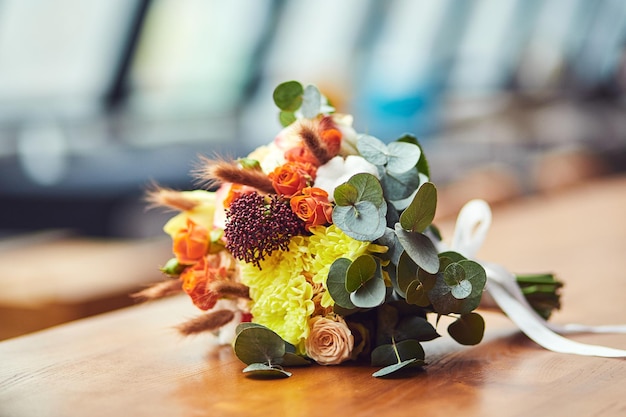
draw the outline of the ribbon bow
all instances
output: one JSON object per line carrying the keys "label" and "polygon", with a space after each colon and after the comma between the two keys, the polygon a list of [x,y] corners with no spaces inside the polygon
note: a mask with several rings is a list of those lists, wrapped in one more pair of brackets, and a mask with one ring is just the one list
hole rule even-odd
{"label": "ribbon bow", "polygon": [[541,346],[554,352],[567,353],[589,356],[610,357],[626,357],[626,351],[602,346],[581,343],[565,338],[560,334],[588,332],[593,333],[626,333],[626,325],[604,326],[589,326],[577,324],[557,325],[548,322],[535,312],[526,299],[516,281],[515,275],[498,264],[476,260],[475,257],[485,238],[491,223],[492,216],[489,205],[484,200],[471,200],[460,210],[456,224],[451,249],[479,262],[485,269],[487,276],[486,292],[490,295],[498,306],[528,337]]}

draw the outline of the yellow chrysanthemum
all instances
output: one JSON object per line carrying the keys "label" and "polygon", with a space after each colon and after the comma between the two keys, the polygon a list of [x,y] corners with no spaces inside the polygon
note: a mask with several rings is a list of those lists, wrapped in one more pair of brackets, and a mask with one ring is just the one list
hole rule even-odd
{"label": "yellow chrysanthemum", "polygon": [[[313,235],[309,237],[309,250],[312,256],[311,268],[310,271],[313,275],[312,279],[314,283],[322,284],[326,290],[326,281],[330,267],[335,260],[339,258],[346,258],[353,260],[367,252],[371,244],[367,242],[356,240],[350,237],[333,224],[327,227],[321,226],[311,228],[310,231]],[[333,306],[334,302],[328,291],[325,291],[322,297],[321,304],[324,307]]]}
{"label": "yellow chrysanthemum", "polygon": [[288,342],[297,346],[307,337],[309,332],[308,319],[314,311],[313,292],[311,284],[307,282],[303,273],[310,268],[311,256],[307,248],[307,238],[299,236],[293,238],[289,245],[289,251],[275,251],[260,263],[261,269],[249,263],[241,263],[242,282],[250,288],[250,295],[253,301],[251,312],[254,318],[254,322],[261,324],[273,330]]}

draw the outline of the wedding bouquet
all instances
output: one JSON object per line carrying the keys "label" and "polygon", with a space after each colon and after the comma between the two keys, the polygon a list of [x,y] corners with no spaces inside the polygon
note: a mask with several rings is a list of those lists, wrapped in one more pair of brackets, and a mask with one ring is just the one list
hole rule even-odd
{"label": "wedding bouquet", "polygon": [[[410,134],[388,143],[354,130],[351,115],[337,114],[317,88],[292,81],[278,85],[273,94],[283,128],[271,143],[238,160],[204,158],[196,174],[208,190],[179,191],[157,188],[149,193],[152,203],[181,211],[163,227],[172,238],[174,256],[161,270],[170,278],[138,294],[145,298],[156,298],[183,290],[204,313],[179,328],[185,334],[207,331],[219,332],[220,340],[232,344],[237,357],[248,366],[243,370],[251,375],[284,377],[290,375],[286,367],[311,364],[334,365],[349,361],[366,362],[379,368],[373,376],[385,376],[409,367],[420,367],[426,364],[422,343],[441,337],[437,328],[442,316],[450,317],[447,333],[464,346],[480,343],[486,325],[476,310],[481,304],[487,280],[486,267],[462,251],[446,246],[433,222],[437,203],[437,189],[430,179],[430,168],[419,141]],[[550,274],[515,277],[516,290],[543,320],[559,305],[558,289],[562,285]]]}

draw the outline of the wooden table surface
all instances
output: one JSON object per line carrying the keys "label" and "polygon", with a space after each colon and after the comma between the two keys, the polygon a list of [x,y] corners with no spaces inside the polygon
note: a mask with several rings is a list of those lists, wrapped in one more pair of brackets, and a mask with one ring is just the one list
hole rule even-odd
{"label": "wooden table surface", "polygon": [[[371,377],[372,368],[351,366],[294,368],[292,378],[268,381],[251,380],[241,373],[243,366],[231,353],[230,347],[216,347],[211,335],[181,338],[172,327],[197,313],[185,297],[176,297],[81,320],[0,343],[0,416],[271,416],[345,415],[356,416],[416,415],[433,416],[626,416],[626,360],[576,356],[548,352],[527,339],[501,314],[485,313],[487,325],[486,339],[476,347],[460,347],[445,337],[425,344],[429,365],[410,377],[383,380]],[[526,199],[494,209],[494,223],[480,256],[517,272],[553,270],[566,282],[562,310],[552,318],[557,322],[583,322],[589,324],[626,324],[626,178],[620,177],[588,183],[554,195]],[[575,335],[575,340],[626,349],[626,335]],[[451,236],[451,222],[441,223],[445,236]]]}

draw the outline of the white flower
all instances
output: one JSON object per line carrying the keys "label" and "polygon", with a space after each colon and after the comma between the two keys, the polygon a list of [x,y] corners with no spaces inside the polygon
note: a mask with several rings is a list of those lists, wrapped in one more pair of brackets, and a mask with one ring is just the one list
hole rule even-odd
{"label": "white flower", "polygon": [[358,173],[368,173],[373,175],[377,178],[379,178],[377,167],[364,159],[363,157],[355,155],[348,155],[345,159],[339,156],[333,158],[328,162],[318,168],[314,187],[320,188],[327,192],[329,196],[329,200],[333,201],[333,194],[336,187],[347,181],[354,175]]}

